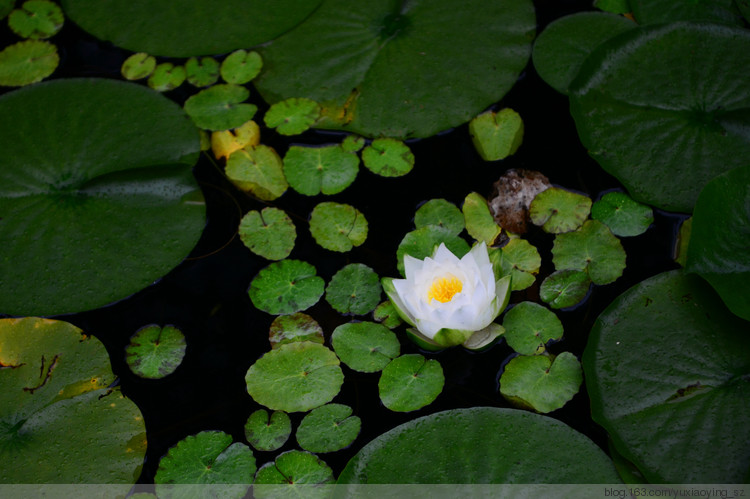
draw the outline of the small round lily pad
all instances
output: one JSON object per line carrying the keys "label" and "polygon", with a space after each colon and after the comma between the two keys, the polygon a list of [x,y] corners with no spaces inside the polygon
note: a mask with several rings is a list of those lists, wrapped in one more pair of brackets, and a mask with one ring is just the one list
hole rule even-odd
{"label": "small round lily pad", "polygon": [[337,395],[343,382],[343,374],[339,365],[339,359],[332,351],[320,344],[311,342],[293,342],[281,346],[266,353],[249,368],[245,378],[248,392],[255,401],[271,409],[289,412],[305,412],[329,402]]}
{"label": "small round lily pad", "polygon": [[[157,485],[156,490],[158,495],[162,496],[170,491],[168,484],[226,484],[222,489],[222,495],[242,497],[252,482],[257,467],[252,450],[246,445],[240,442],[232,443],[232,436],[219,431],[203,431],[195,435],[189,436],[177,443],[160,461],[154,480]],[[228,484],[235,484],[230,488]]]}
{"label": "small round lily pad", "polygon": [[344,191],[355,179],[359,170],[359,159],[357,155],[345,151],[340,145],[330,145],[321,147],[291,146],[288,150],[283,161],[284,173],[291,187],[302,195],[313,196],[322,193],[326,195],[332,195]]}
{"label": "small round lily pad", "polygon": [[286,192],[288,185],[283,173],[283,168],[281,159],[273,148],[260,144],[258,145],[244,148],[231,154],[227,161],[225,172],[227,176],[237,187],[262,200],[269,201],[276,199]]}
{"label": "small round lily pad", "polygon": [[541,305],[526,301],[518,304],[506,313],[503,322],[506,340],[509,346],[522,355],[534,355],[544,353],[546,344],[551,340],[559,340],[563,335],[563,325],[554,313]]}
{"label": "small round lily pad", "polygon": [[489,252],[490,259],[493,264],[497,278],[508,275],[511,275],[511,290],[516,291],[525,289],[532,285],[536,278],[535,274],[539,271],[541,264],[541,257],[537,249],[526,240],[518,238],[513,238],[505,246],[500,249],[491,248]]}
{"label": "small round lily pad", "polygon": [[28,40],[9,45],[0,52],[0,86],[25,86],[40,81],[53,73],[59,64],[59,58],[56,47],[49,42],[37,40]]}
{"label": "small round lily pad", "polygon": [[363,315],[372,311],[379,303],[382,289],[378,275],[369,267],[363,264],[356,263],[346,265],[334,274],[326,289],[326,300],[334,309],[343,314]]}
{"label": "small round lily pad", "polygon": [[322,202],[315,206],[310,217],[310,231],[313,237],[320,246],[331,251],[346,252],[357,246],[361,245],[366,240],[368,232],[368,224],[366,219],[360,211],[350,205],[331,202]]}
{"label": "small round lily pad", "polygon": [[350,322],[339,326],[335,329],[331,337],[331,343],[338,357],[348,366],[352,369],[361,372],[377,372],[382,370],[395,358],[400,355],[400,344],[395,334],[383,325],[370,322]]}
{"label": "small round lily pad", "polygon": [[403,323],[394,305],[390,300],[386,300],[378,305],[373,312],[373,319],[391,330]]}
{"label": "small round lily pad", "polygon": [[[328,465],[315,455],[305,451],[293,450],[282,453],[276,457],[275,461],[264,465],[259,469],[256,475],[253,490],[254,496],[258,498],[273,497],[288,497],[293,494],[296,496],[295,486],[306,485],[333,484],[335,480],[332,471]],[[308,493],[314,493],[316,489],[311,487],[297,490],[304,490]],[[320,497],[329,497],[324,488]],[[283,485],[285,490],[280,489],[279,485]]]}
{"label": "small round lily pad", "polygon": [[164,92],[172,90],[182,85],[186,78],[186,72],[184,66],[176,65],[166,62],[157,65],[147,81],[148,86],[154,90]]}
{"label": "small round lily pad", "polygon": [[559,188],[552,187],[538,194],[531,203],[529,212],[532,221],[535,225],[540,226],[546,232],[556,234],[572,231],[580,227],[589,216],[592,203],[589,197]]}
{"label": "small round lily pad", "polygon": [[413,154],[408,146],[401,141],[390,138],[376,139],[362,151],[362,159],[366,168],[378,175],[386,177],[399,177],[408,174],[414,166],[415,159]]}
{"label": "small round lily pad", "polygon": [[500,393],[512,403],[522,408],[531,409],[541,413],[548,413],[563,407],[579,390],[583,380],[580,362],[574,355],[568,352],[564,352],[553,358],[546,355],[527,356],[523,355],[514,358],[506,365],[500,380]]}
{"label": "small round lily pad", "polygon": [[251,300],[256,307],[270,314],[287,314],[307,309],[318,302],[324,291],[324,282],[322,278],[316,275],[315,267],[303,261],[289,259],[274,263],[263,269],[253,278],[248,291]]}
{"label": "small round lily pad", "polygon": [[408,354],[396,358],[383,369],[378,385],[381,400],[388,409],[398,412],[408,412],[416,410],[432,403],[442,391],[445,379],[440,363],[434,359],[427,359],[419,354]]}
{"label": "small round lily pad", "polygon": [[211,132],[211,148],[216,159],[227,158],[233,153],[244,148],[257,146],[260,142],[260,131],[259,127],[255,121],[251,120],[232,130],[224,130]]}
{"label": "small round lily pad", "polygon": [[219,84],[203,90],[187,99],[184,106],[185,111],[199,128],[210,130],[224,130],[238,127],[252,119],[258,109],[254,104],[244,103],[249,96],[249,90],[243,86],[228,84]]}
{"label": "small round lily pad", "polygon": [[262,451],[274,451],[282,447],[286,442],[291,434],[292,426],[289,416],[284,411],[275,411],[269,415],[267,411],[262,408],[253,412],[249,417],[244,427],[246,437],[251,446],[257,450]]}
{"label": "small round lily pad", "polygon": [[53,2],[46,0],[27,0],[22,4],[20,8],[14,10],[9,14],[8,23],[12,31],[22,38],[39,39],[44,39],[53,36],[62,28],[64,21],[64,16],[62,11],[58,5]]}
{"label": "small round lily pad", "polygon": [[195,57],[191,57],[185,64],[186,76],[187,82],[196,87],[206,87],[215,84],[219,78],[219,63],[212,57],[203,57],[199,59]]}
{"label": "small round lily pad", "polygon": [[131,55],[124,61],[121,67],[121,73],[124,78],[128,80],[138,80],[150,76],[156,68],[156,58],[144,52],[140,52]]}
{"label": "small round lily pad", "polygon": [[347,152],[351,152],[351,153],[360,151],[364,147],[366,142],[365,138],[354,134],[350,134],[345,137],[341,144],[342,149]]}
{"label": "small round lily pad", "polygon": [[174,326],[166,326],[150,325],[139,330],[132,336],[125,350],[127,363],[132,372],[140,377],[150,379],[157,379],[162,378],[174,372],[181,363],[184,357],[186,349],[186,342],[184,334]]}
{"label": "small round lily pad", "polygon": [[265,114],[264,119],[265,124],[270,128],[275,128],[277,132],[283,135],[295,135],[300,134],[307,130],[317,121],[320,116],[321,109],[319,104],[312,100],[304,98],[292,98],[273,104]]}
{"label": "small round lily pad", "polygon": [[468,243],[463,239],[455,234],[449,229],[437,226],[427,225],[410,232],[406,234],[400,243],[397,250],[397,266],[400,273],[405,276],[403,259],[407,254],[417,259],[422,260],[433,255],[435,249],[442,243],[455,255],[459,258],[463,257],[470,249]]}
{"label": "small round lily pad", "polygon": [[248,51],[240,49],[235,51],[230,54],[222,61],[220,69],[221,76],[226,83],[241,85],[249,82],[257,76],[262,68],[262,60],[260,55],[254,51]]}
{"label": "small round lily pad", "polygon": [[575,231],[556,235],[552,251],[554,264],[557,270],[565,270],[569,269],[587,271],[593,283],[602,285],[611,283],[621,276],[626,264],[626,254],[618,238],[601,222],[593,220],[587,220],[581,228]]}
{"label": "small round lily pad", "polygon": [[488,245],[492,245],[502,230],[497,224],[491,213],[486,199],[474,191],[466,196],[462,208],[465,223],[467,231],[471,237],[478,241],[484,241]]}
{"label": "small round lily pad", "polygon": [[484,161],[495,161],[503,159],[515,153],[523,141],[524,125],[520,115],[515,111],[506,107],[498,112],[488,111],[479,115],[471,120],[469,124],[469,130],[475,148]]}
{"label": "small round lily pad", "polygon": [[621,237],[636,236],[645,232],[654,220],[653,211],[649,206],[636,202],[626,194],[621,192],[612,192],[606,194],[598,201],[594,203],[591,209],[591,218],[600,221],[609,227],[613,234]]}
{"label": "small round lily pad", "polygon": [[334,452],[348,447],[356,438],[360,431],[361,421],[359,417],[352,415],[352,409],[348,406],[340,404],[328,404],[313,410],[303,418],[296,432],[296,439],[302,449],[312,452],[319,453]]}
{"label": "small round lily pad", "polygon": [[304,341],[309,341],[321,344],[325,343],[323,331],[319,324],[310,316],[301,312],[297,312],[289,315],[281,315],[275,318],[270,327],[269,332],[269,341],[273,350],[284,344],[293,342]]}
{"label": "small round lily pad", "polygon": [[260,211],[250,211],[242,219],[239,226],[239,236],[242,241],[253,253],[270,260],[281,260],[288,257],[294,247],[296,236],[296,230],[292,221],[284,211],[274,207],[267,207]]}
{"label": "small round lily pad", "polygon": [[542,283],[539,291],[542,301],[548,304],[554,309],[567,308],[576,305],[582,301],[587,294],[591,284],[591,280],[586,272],[577,270],[561,270],[553,273],[546,277]]}
{"label": "small round lily pad", "polygon": [[415,214],[414,221],[415,227],[418,228],[429,225],[433,225],[445,228],[457,235],[465,228],[464,215],[455,204],[443,199],[432,199],[421,205]]}

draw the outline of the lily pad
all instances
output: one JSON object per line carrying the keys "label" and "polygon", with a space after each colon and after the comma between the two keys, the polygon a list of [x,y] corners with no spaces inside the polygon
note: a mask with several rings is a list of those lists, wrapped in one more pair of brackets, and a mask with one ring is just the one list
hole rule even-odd
{"label": "lily pad", "polygon": [[347,152],[357,152],[362,149],[365,145],[366,141],[363,137],[353,134],[348,134],[344,139],[341,144],[342,149]]}
{"label": "lily pad", "polygon": [[244,148],[251,148],[259,145],[260,141],[260,129],[256,122],[251,120],[232,130],[224,130],[212,132],[210,146],[216,159],[227,158],[233,153]]}
{"label": "lily pad", "polygon": [[286,192],[288,185],[283,173],[282,161],[274,149],[262,144],[246,147],[231,154],[227,161],[225,172],[230,181],[239,188],[264,201],[271,201],[276,199]]}
{"label": "lily pad", "polygon": [[498,112],[488,111],[479,115],[471,120],[469,124],[469,130],[475,148],[484,161],[495,161],[503,159],[515,153],[522,143],[524,130],[523,122],[518,112],[506,107]]}
{"label": "lily pad", "polygon": [[331,337],[331,342],[335,352],[344,363],[352,369],[361,372],[377,372],[382,370],[395,358],[400,355],[400,344],[396,335],[383,325],[370,322],[350,322],[339,326],[335,329]]}
{"label": "lily pad", "polygon": [[745,166],[721,175],[709,182],[700,195],[696,204],[692,225],[691,241],[688,247],[686,270],[698,274],[711,284],[731,311],[746,320],[750,320],[750,236],[750,175],[750,167]]}
{"label": "lily pad", "polygon": [[272,103],[292,97],[306,97],[321,103],[328,121],[319,123],[321,127],[343,129],[370,137],[426,137],[465,122],[502,97],[512,86],[528,60],[536,23],[532,2],[525,0],[510,0],[499,4],[476,0],[446,0],[404,4],[397,2],[368,2],[353,4],[345,0],[325,1],[302,25],[263,48],[261,52],[266,63],[265,69],[255,83],[265,100]]}
{"label": "lily pad", "polygon": [[162,378],[174,372],[181,363],[184,357],[186,349],[186,342],[184,334],[174,326],[166,326],[150,325],[139,330],[131,337],[130,342],[125,349],[125,359],[131,371],[139,377],[150,379],[157,379]]}
{"label": "lily pad", "polygon": [[555,20],[541,33],[535,42],[532,57],[535,70],[544,81],[560,93],[567,94],[570,85],[578,74],[585,59],[602,43],[624,32],[637,27],[633,21],[622,16],[598,12],[581,12]]}
{"label": "lily pad", "polygon": [[245,425],[245,434],[247,439],[251,446],[257,450],[264,451],[274,451],[282,447],[287,441],[291,434],[292,428],[291,420],[285,412],[279,411],[275,411],[269,416],[268,412],[262,408],[253,412],[249,417]]}
{"label": "lily pad", "polygon": [[148,77],[152,74],[156,66],[156,58],[146,53],[141,52],[130,55],[123,63],[121,69],[121,73],[124,78],[128,80],[136,80]]}
{"label": "lily pad", "polygon": [[618,483],[619,479],[611,461],[599,447],[583,435],[561,422],[551,418],[523,411],[490,407],[475,407],[467,409],[454,409],[433,414],[407,422],[381,435],[361,449],[349,462],[339,477],[338,484],[355,483],[382,484],[405,483],[437,484],[524,483]]}
{"label": "lily pad", "polygon": [[466,196],[462,208],[467,232],[477,241],[484,241],[488,246],[492,245],[497,237],[501,233],[502,227],[498,226],[490,212],[489,206],[486,199],[477,193],[473,192]]}
{"label": "lily pad", "polygon": [[295,226],[287,214],[282,210],[272,207],[267,207],[260,211],[250,211],[242,219],[239,226],[239,236],[242,241],[253,253],[270,260],[281,260],[289,256],[294,247],[296,236]]}
{"label": "lily pad", "polygon": [[27,0],[22,4],[20,8],[13,10],[8,17],[8,24],[12,31],[22,38],[43,39],[53,36],[62,28],[64,21],[64,16],[62,11],[58,5],[53,2],[46,0]]}
{"label": "lily pad", "polygon": [[220,70],[221,76],[227,83],[241,85],[249,82],[257,76],[262,68],[262,59],[257,52],[240,49],[233,52],[226,57],[222,62]]}
{"label": "lily pad", "polygon": [[459,258],[463,257],[470,249],[468,244],[465,240],[454,234],[452,230],[438,226],[428,225],[417,229],[406,234],[400,243],[397,250],[397,266],[400,273],[405,276],[403,259],[407,254],[417,259],[422,260],[433,255],[435,249],[442,243],[455,255]]}
{"label": "lily pad", "polygon": [[297,430],[296,437],[301,448],[308,451],[318,453],[334,452],[348,447],[356,438],[360,431],[361,421],[359,417],[352,415],[352,409],[346,405],[338,404],[327,404],[312,411],[303,418]]}
{"label": "lily pad", "polygon": [[561,339],[564,333],[562,324],[555,314],[543,306],[529,301],[517,304],[505,314],[503,322],[506,340],[509,346],[522,355],[533,355],[545,353],[545,346],[549,341]]}
{"label": "lily pad", "polygon": [[339,144],[319,147],[291,146],[284,157],[284,173],[291,187],[296,191],[304,195],[313,196],[320,194],[331,195],[341,192],[349,186],[355,179],[359,170],[359,159],[357,155],[345,151]]}
{"label": "lily pad", "polygon": [[112,0],[93,4],[88,0],[61,0],[66,15],[80,27],[101,40],[110,41],[115,45],[136,52],[141,51],[160,56],[185,57],[225,53],[243,47],[251,47],[275,38],[298,24],[317,8],[322,0],[276,0],[272,4],[258,0],[230,0],[219,2],[208,0],[177,0],[169,2],[168,7],[154,4],[152,0]]}
{"label": "lily pad", "polygon": [[190,169],[197,158],[199,144],[197,132],[178,105],[142,86],[113,80],[69,79],[49,82],[6,94],[0,98],[0,116],[24,116],[23,120],[5,123],[0,134],[0,150],[4,151],[0,169],[0,237],[5,242],[0,267],[0,311],[20,315],[53,315],[97,308],[140,291],[171,270],[187,255],[199,239],[205,222],[205,205]]}
{"label": "lily pad", "polygon": [[186,76],[187,82],[196,87],[206,87],[215,84],[219,78],[220,67],[218,61],[212,57],[204,57],[200,58],[192,57],[185,64]]}
{"label": "lily pad", "polygon": [[641,235],[654,222],[653,211],[650,207],[636,202],[625,193],[617,192],[606,193],[599,201],[594,203],[591,209],[591,218],[600,221],[607,225],[614,235],[624,237]]}
{"label": "lily pad", "polygon": [[368,231],[368,224],[366,219],[360,211],[350,205],[331,202],[322,202],[315,206],[310,217],[310,231],[313,237],[320,246],[331,251],[346,252],[357,246],[363,244],[367,237]]}
{"label": "lily pad", "polygon": [[500,392],[506,399],[522,408],[528,408],[541,413],[548,413],[563,407],[579,390],[583,380],[580,363],[574,355],[568,352],[564,352],[551,359],[548,355],[529,356],[524,355],[515,357],[506,365],[500,380]]}
{"label": "lily pad", "polygon": [[744,84],[750,79],[750,30],[710,24],[671,23],[643,27],[626,32],[603,44],[588,57],[571,88],[571,109],[582,143],[603,168],[622,182],[635,200],[671,211],[691,212],[700,191],[707,182],[719,174],[744,165],[750,154],[750,136],[746,111],[750,98],[750,86]]}
{"label": "lily pad", "polygon": [[[731,314],[713,290],[700,277],[687,275],[681,270],[658,275],[638,284],[617,298],[596,320],[583,356],[583,362],[594,420],[608,431],[618,451],[636,465],[650,483],[743,483],[750,465],[748,446],[750,435],[746,408],[750,392],[750,351],[747,347],[747,333],[750,323]],[[720,449],[722,459],[716,459],[716,449]]]}
{"label": "lily pad", "polygon": [[[295,486],[302,485],[308,485],[329,484],[335,481],[332,470],[323,461],[313,454],[297,450],[291,450],[283,453],[276,457],[274,462],[263,465],[257,472],[253,489],[254,496],[259,498],[272,497],[288,497],[295,494]],[[314,492],[314,488],[306,488],[304,492]],[[277,487],[283,484],[283,488]],[[324,498],[328,494],[323,494]]]}
{"label": "lily pad", "polygon": [[581,228],[575,231],[556,235],[552,251],[554,264],[557,270],[578,270],[587,272],[593,283],[601,285],[612,283],[621,276],[626,264],[626,254],[620,242],[605,225],[598,221],[588,219]]}
{"label": "lily pad", "polygon": [[402,324],[402,321],[394,305],[390,300],[386,300],[378,305],[373,312],[373,319],[389,329],[392,329]]}
{"label": "lily pad", "polygon": [[4,19],[14,8],[16,0],[0,0],[0,19]]}
{"label": "lily pad", "polygon": [[52,74],[59,64],[59,58],[56,47],[49,42],[36,40],[28,40],[9,45],[0,52],[0,86],[23,86],[38,82]]}
{"label": "lily pad", "polygon": [[682,21],[701,21],[739,26],[742,26],[742,19],[737,13],[733,0],[702,0],[698,2],[690,0],[629,0],[635,20],[641,25]]}
{"label": "lily pad", "polygon": [[409,147],[401,141],[390,138],[381,138],[375,140],[362,151],[362,159],[366,168],[378,175],[385,177],[399,177],[405,175],[410,172],[414,165],[414,156]]}
{"label": "lily pad", "polygon": [[472,351],[483,351],[489,348],[496,343],[505,332],[504,327],[493,322],[483,329],[475,332],[464,342],[462,344],[463,347]]}
{"label": "lily pad", "polygon": [[463,214],[456,205],[444,199],[432,199],[421,205],[415,214],[414,221],[415,227],[418,228],[429,225],[433,225],[445,228],[458,235],[465,227]]}
{"label": "lily pad", "polygon": [[591,284],[591,280],[586,272],[578,270],[561,270],[553,273],[546,277],[542,283],[539,290],[540,298],[554,309],[566,308],[574,306],[581,302],[586,296]]}
{"label": "lily pad", "polygon": [[326,289],[326,301],[337,311],[343,314],[364,315],[372,311],[379,303],[382,289],[378,275],[369,267],[363,264],[356,263],[346,265],[334,274]]}
{"label": "lily pad", "polygon": [[526,240],[518,238],[513,238],[502,249],[489,248],[489,254],[497,279],[507,275],[511,275],[511,291],[517,291],[522,290],[531,286],[535,281],[536,277],[541,265],[541,257],[537,249]]}
{"label": "lily pad", "polygon": [[597,8],[603,11],[615,14],[623,14],[630,13],[632,10],[629,3],[629,0],[594,0],[593,4],[595,8]]}
{"label": "lily pad", "polygon": [[182,85],[186,78],[186,72],[184,67],[165,62],[157,65],[147,81],[148,86],[154,90],[164,92],[172,90]]}
{"label": "lily pad", "polygon": [[530,216],[533,223],[541,227],[546,232],[556,234],[568,232],[578,229],[584,222],[588,218],[592,204],[591,199],[587,196],[568,191],[560,188],[552,187],[539,193],[530,204]]}
{"label": "lily pad", "polygon": [[292,342],[266,353],[249,368],[245,378],[248,392],[255,401],[271,409],[289,412],[304,412],[330,402],[338,393],[343,382],[343,374],[339,365],[339,360],[331,350],[319,344],[311,342]]}
{"label": "lily pad", "polygon": [[320,116],[321,109],[319,104],[309,99],[301,98],[291,98],[286,100],[273,104],[266,113],[264,117],[265,124],[270,128],[275,128],[277,132],[283,135],[294,135],[301,134],[315,124]]}
{"label": "lily pad", "polygon": [[275,318],[270,327],[269,332],[269,340],[273,350],[284,344],[293,342],[304,341],[309,341],[321,344],[325,343],[323,331],[319,324],[310,316],[300,312],[287,315],[281,315]]}
{"label": "lily pad", "polygon": [[380,397],[385,407],[395,412],[410,412],[421,408],[432,403],[442,391],[445,380],[442,368],[439,362],[434,359],[427,359],[419,354],[408,354],[396,358],[386,365],[382,372],[378,385]]}
{"label": "lily pad", "polygon": [[249,92],[245,87],[229,84],[219,84],[203,90],[187,99],[184,106],[186,112],[199,128],[210,130],[224,130],[238,127],[252,119],[258,109],[256,105],[243,102],[249,97]]}
{"label": "lily pad", "polygon": [[169,494],[171,484],[235,484],[230,487],[222,487],[222,496],[241,498],[246,494],[256,470],[256,462],[252,450],[243,443],[232,443],[232,436],[219,431],[203,431],[198,434],[186,437],[169,450],[161,460],[154,479],[157,493],[160,497]]}
{"label": "lily pad", "polygon": [[4,465],[0,468],[0,483],[131,483],[138,477],[146,449],[145,426],[140,412],[134,403],[123,397],[118,388],[108,388],[115,380],[106,349],[96,338],[82,334],[81,330],[66,322],[35,318],[0,319],[0,391],[3,401],[0,405],[0,457]]}
{"label": "lily pad", "polygon": [[306,309],[318,302],[324,291],[324,282],[322,278],[316,275],[315,267],[303,261],[289,259],[273,263],[260,271],[251,282],[248,292],[252,302],[259,309],[271,314],[288,314]]}

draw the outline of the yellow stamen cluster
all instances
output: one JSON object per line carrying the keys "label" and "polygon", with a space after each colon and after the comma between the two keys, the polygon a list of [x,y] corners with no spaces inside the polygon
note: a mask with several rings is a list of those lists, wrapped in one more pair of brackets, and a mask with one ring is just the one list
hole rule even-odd
{"label": "yellow stamen cluster", "polygon": [[462,291],[462,282],[456,277],[450,274],[446,276],[435,278],[430,287],[428,293],[428,302],[434,300],[444,303],[451,301],[454,296]]}

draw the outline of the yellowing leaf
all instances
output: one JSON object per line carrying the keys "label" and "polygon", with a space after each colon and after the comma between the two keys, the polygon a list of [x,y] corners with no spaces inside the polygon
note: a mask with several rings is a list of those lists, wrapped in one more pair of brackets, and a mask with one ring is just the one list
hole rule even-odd
{"label": "yellowing leaf", "polygon": [[260,140],[260,130],[258,125],[252,120],[251,120],[232,130],[214,131],[211,136],[211,147],[216,159],[227,158],[233,153],[248,146],[255,146],[259,144]]}

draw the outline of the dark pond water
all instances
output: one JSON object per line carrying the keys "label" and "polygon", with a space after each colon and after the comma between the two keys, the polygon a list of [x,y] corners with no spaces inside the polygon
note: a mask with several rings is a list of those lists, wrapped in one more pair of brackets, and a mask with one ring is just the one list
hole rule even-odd
{"label": "dark pond water", "polygon": [[[222,175],[220,169],[204,155],[194,170],[207,199],[208,223],[202,239],[188,259],[154,285],[121,302],[98,310],[61,317],[100,339],[106,345],[124,393],[138,404],[145,418],[149,445],[141,482],[152,482],[160,457],[182,438],[203,430],[221,430],[232,434],[237,441],[245,441],[243,426],[249,414],[259,407],[246,393],[244,377],[249,366],[269,348],[268,329],[273,317],[254,309],[246,292],[251,280],[268,262],[252,254],[235,235],[241,215],[264,206],[236,190]],[[493,183],[508,168],[540,169],[555,184],[586,193],[594,199],[604,191],[622,187],[589,158],[578,139],[566,98],[542,83],[529,64],[516,86],[497,106],[514,108],[523,117],[526,129],[524,143],[516,155],[502,162],[488,163],[481,160],[473,148],[465,125],[432,138],[409,143],[417,160],[413,172],[401,179],[383,179],[362,168],[355,184],[330,200],[352,204],[365,214],[371,227],[366,243],[347,254],[336,254],[316,246],[307,230],[306,217],[321,198],[308,198],[290,191],[275,203],[293,216],[299,237],[291,257],[311,262],[326,281],[347,262],[367,263],[381,276],[397,276],[395,253],[402,236],[413,228],[413,215],[420,202],[442,197],[459,205],[472,190],[488,197]],[[349,449],[322,456],[337,476],[349,458],[374,437],[403,422],[444,409],[475,406],[510,406],[499,394],[497,379],[512,350],[502,343],[479,355],[459,348],[429,355],[440,360],[446,375],[446,387],[436,402],[408,415],[389,411],[380,404],[377,388],[378,374],[361,374],[344,367],[345,383],[335,402],[350,405],[363,422],[361,435]],[[643,236],[622,240],[628,256],[626,273],[614,284],[594,288],[586,302],[575,310],[558,313],[565,326],[565,339],[549,348],[553,352],[570,351],[580,357],[594,319],[618,294],[642,279],[674,267],[670,254],[679,217],[657,212],[655,223]],[[177,325],[187,336],[187,355],[175,373],[161,380],[143,380],[133,375],[124,362],[124,349],[135,330],[149,323]],[[61,50],[62,62],[54,77],[92,76],[118,78],[121,63],[130,54],[91,38],[69,23],[54,40]],[[590,437],[606,450],[606,435],[591,419],[585,389],[562,409],[550,414]],[[539,31],[552,20],[566,14],[590,8],[590,0],[536,0]],[[512,296],[511,301],[538,300],[538,285],[551,270],[551,237],[540,232],[528,235],[543,257],[543,268],[535,286]],[[264,130],[263,142],[276,148],[282,157],[291,143],[315,144],[340,141],[340,135],[312,131],[287,140]],[[306,312],[319,321],[327,335],[350,318],[340,316],[323,300]],[[192,90],[185,85],[167,95],[181,104]],[[403,353],[418,352],[417,347],[401,336]],[[256,453],[259,465],[272,459],[277,453]],[[303,414],[291,415],[296,428]],[[293,437],[282,450],[294,448]],[[258,101],[262,113],[267,106]]]}

